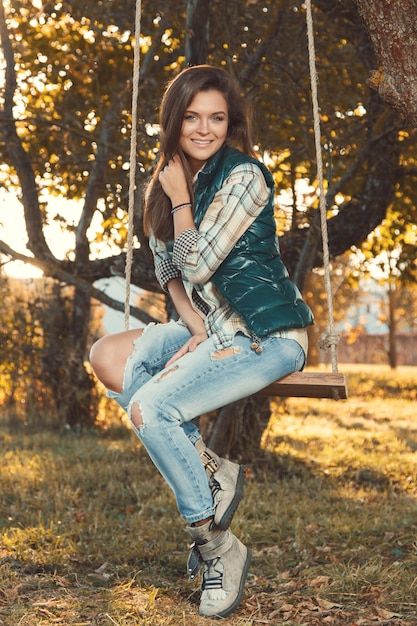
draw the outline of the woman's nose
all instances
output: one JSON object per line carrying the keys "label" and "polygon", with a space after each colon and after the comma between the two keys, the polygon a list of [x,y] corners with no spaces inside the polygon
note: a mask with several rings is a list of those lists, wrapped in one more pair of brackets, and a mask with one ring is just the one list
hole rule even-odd
{"label": "woman's nose", "polygon": [[198,130],[199,133],[203,134],[207,134],[209,131],[208,125],[208,121],[205,119],[200,119]]}

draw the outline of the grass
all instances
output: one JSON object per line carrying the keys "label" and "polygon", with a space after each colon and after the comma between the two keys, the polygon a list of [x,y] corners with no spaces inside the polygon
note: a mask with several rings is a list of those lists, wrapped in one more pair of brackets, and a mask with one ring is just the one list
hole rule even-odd
{"label": "grass", "polygon": [[[344,402],[294,398],[273,405],[273,416],[264,437],[264,449],[269,452],[269,462],[250,469],[243,499],[232,526],[237,535],[253,549],[253,560],[243,602],[235,614],[221,622],[227,625],[325,626],[410,625],[417,624],[417,426],[414,419],[417,396],[416,371],[412,367],[393,373],[385,368],[348,367],[350,398]],[[31,626],[58,624],[69,626],[209,626],[218,622],[198,617],[198,585],[186,579],[185,566],[189,540],[171,494],[129,429],[120,426],[82,434],[57,432],[10,425],[5,419],[0,429],[1,448],[0,503],[0,624],[7,626]]]}

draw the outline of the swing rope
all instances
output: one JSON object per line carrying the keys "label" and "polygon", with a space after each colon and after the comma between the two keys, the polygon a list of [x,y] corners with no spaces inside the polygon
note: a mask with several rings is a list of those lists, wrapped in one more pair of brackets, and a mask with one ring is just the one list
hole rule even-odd
{"label": "swing rope", "polygon": [[140,70],[140,40],[141,18],[141,0],[136,0],[134,49],[133,70],[132,108],[131,119],[130,158],[129,177],[128,210],[128,225],[127,244],[125,274],[126,289],[125,294],[124,319],[125,330],[129,329],[131,287],[131,279],[133,259],[134,213],[135,206],[136,174],[137,129],[138,109],[138,101]]}
{"label": "swing rope", "polygon": [[[338,373],[336,349],[340,336],[334,331],[332,292],[330,274],[330,259],[328,243],[326,202],[324,193],[319,108],[317,90],[318,81],[316,68],[311,0],[306,0],[306,12],[309,60],[313,113],[315,145],[316,153],[321,230],[323,250],[323,262],[329,321],[329,330],[320,337],[318,346],[322,349],[331,349],[332,365],[333,372]],[[135,35],[133,70],[132,116],[132,127],[130,151],[128,221],[128,228],[126,262],[125,274],[126,282],[125,317],[125,329],[129,330],[130,304],[130,290],[133,255],[133,232],[135,197],[136,153],[136,139],[139,81],[140,75],[140,52],[141,0],[136,0]],[[347,389],[343,375],[336,374],[344,379],[336,386],[334,382],[318,382],[317,391],[312,387],[309,380],[298,383],[292,388],[292,392],[277,381],[278,390],[275,395],[297,395],[303,397],[332,397],[336,399],[347,396]],[[303,377],[302,373],[296,373],[286,378],[292,378]],[[327,394],[329,387],[333,395]],[[323,375],[315,374],[316,378]]]}
{"label": "swing rope", "polygon": [[338,370],[336,349],[339,341],[339,335],[335,332],[334,325],[333,304],[330,271],[330,259],[328,239],[327,220],[327,212],[326,201],[324,191],[322,157],[320,122],[318,96],[317,87],[318,79],[316,67],[312,12],[311,0],[306,0],[306,15],[309,61],[313,114],[313,122],[316,156],[317,174],[319,193],[319,198],[320,218],[323,253],[323,261],[326,295],[327,299],[329,328],[327,332],[323,333],[319,339],[318,345],[320,349],[331,351],[332,371],[337,372]]}

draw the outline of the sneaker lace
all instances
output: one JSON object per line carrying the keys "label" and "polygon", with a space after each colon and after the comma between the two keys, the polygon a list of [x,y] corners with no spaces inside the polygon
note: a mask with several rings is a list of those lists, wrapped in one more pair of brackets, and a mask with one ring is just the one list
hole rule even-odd
{"label": "sneaker lace", "polygon": [[223,569],[220,557],[218,557],[212,560],[204,562],[203,578],[201,588],[203,593],[207,599],[216,600],[221,600],[226,597],[226,593],[223,587]]}
{"label": "sneaker lace", "polygon": [[212,494],[213,499],[216,504],[221,497],[221,493],[222,489],[220,484],[213,476],[210,481],[210,487]]}

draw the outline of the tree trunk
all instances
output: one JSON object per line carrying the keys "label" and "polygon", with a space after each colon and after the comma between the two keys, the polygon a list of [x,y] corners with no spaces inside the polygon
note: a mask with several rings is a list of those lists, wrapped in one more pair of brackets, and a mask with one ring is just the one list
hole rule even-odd
{"label": "tree trunk", "polygon": [[89,319],[90,313],[90,299],[88,295],[75,289],[75,293],[64,295],[60,284],[56,281],[45,303],[45,307],[41,318],[44,340],[42,372],[46,387],[50,389],[57,415],[57,421],[60,426],[93,426],[96,414],[95,395],[95,381],[85,368],[87,335],[89,326],[85,321]]}
{"label": "tree trunk", "polygon": [[363,19],[371,40],[379,65],[370,75],[369,84],[371,88],[378,92],[383,100],[401,113],[412,126],[417,127],[417,48],[416,25],[416,0],[403,0],[396,2],[385,0],[353,0]]}
{"label": "tree trunk", "polygon": [[185,62],[189,65],[195,65],[207,63],[207,59],[209,44],[209,0],[188,0],[187,5],[186,33],[185,50]]}
{"label": "tree trunk", "polygon": [[261,441],[263,433],[268,424],[270,417],[270,401],[268,397],[262,396],[250,396],[222,408],[214,414],[202,416],[200,420],[200,431],[207,445],[221,456],[228,457],[246,464],[252,462],[259,454]]}
{"label": "tree trunk", "polygon": [[94,380],[85,368],[86,354],[86,349],[88,338],[88,332],[89,326],[84,321],[90,319],[91,307],[91,300],[86,293],[75,290],[73,303],[72,324],[71,330],[73,342],[74,357],[69,369],[69,379],[76,387],[76,393],[71,395],[66,407],[66,422],[70,425],[85,425],[89,426],[93,425],[96,415],[96,408],[94,405],[94,395],[93,391],[95,387]]}
{"label": "tree trunk", "polygon": [[389,337],[389,343],[388,354],[389,364],[391,369],[396,369],[397,365],[397,347],[396,343],[397,325],[396,311],[397,299],[397,293],[395,285],[390,282],[388,284],[388,315]]}

